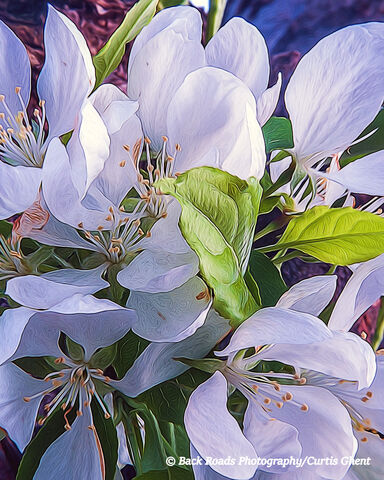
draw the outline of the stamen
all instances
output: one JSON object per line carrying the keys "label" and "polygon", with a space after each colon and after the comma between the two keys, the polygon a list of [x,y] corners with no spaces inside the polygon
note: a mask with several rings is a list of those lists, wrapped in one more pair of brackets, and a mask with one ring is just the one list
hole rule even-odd
{"label": "stamen", "polygon": [[307,412],[309,409],[309,407],[305,404],[304,403],[301,407],[301,410]]}

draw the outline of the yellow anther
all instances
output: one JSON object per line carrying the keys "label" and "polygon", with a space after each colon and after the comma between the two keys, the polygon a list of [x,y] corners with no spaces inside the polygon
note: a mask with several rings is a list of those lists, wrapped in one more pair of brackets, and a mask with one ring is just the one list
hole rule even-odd
{"label": "yellow anther", "polygon": [[144,140],[149,146],[151,143],[150,139],[146,136],[145,135]]}
{"label": "yellow anther", "polygon": [[366,395],[368,398],[372,398],[373,394],[372,391],[367,391]]}
{"label": "yellow anther", "polygon": [[301,379],[300,377],[299,383],[302,385],[306,384],[307,381],[306,378],[302,377]]}
{"label": "yellow anther", "polygon": [[278,402],[277,400],[276,405],[278,408],[282,408],[283,407],[283,403],[282,402]]}
{"label": "yellow anther", "polygon": [[177,151],[181,151],[181,147],[180,144],[177,143],[176,145],[176,149]]}
{"label": "yellow anther", "polygon": [[307,412],[309,409],[309,407],[305,404],[304,403],[301,407],[301,410]]}
{"label": "yellow anther", "polygon": [[120,162],[119,165],[121,167],[125,167],[126,163],[126,161],[124,160]]}
{"label": "yellow anther", "polygon": [[363,437],[362,439],[361,437],[361,442],[365,442],[364,443],[368,441],[367,437]]}
{"label": "yellow anther", "polygon": [[265,398],[264,398],[263,402],[265,403],[263,404],[269,405],[271,403],[271,399],[267,397]]}
{"label": "yellow anther", "polygon": [[162,136],[163,142],[167,142],[168,140],[169,139],[165,136]]}
{"label": "yellow anther", "polygon": [[361,398],[361,401],[365,403],[366,402],[370,399],[369,398],[365,396]]}
{"label": "yellow anther", "polygon": [[130,152],[130,146],[128,145],[123,145],[124,150],[128,152]]}

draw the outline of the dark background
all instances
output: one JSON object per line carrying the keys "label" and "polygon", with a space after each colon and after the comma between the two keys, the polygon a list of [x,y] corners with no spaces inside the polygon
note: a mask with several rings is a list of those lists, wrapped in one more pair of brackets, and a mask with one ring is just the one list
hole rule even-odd
{"label": "dark background", "polygon": [[[283,73],[284,87],[301,56],[306,52],[321,38],[346,25],[371,21],[384,21],[384,0],[228,0],[224,21],[234,16],[241,16],[256,25],[264,36],[270,50],[272,72],[270,81],[275,82],[279,71]],[[91,1],[69,0],[52,0],[51,4],[71,18],[84,35],[93,55],[99,50],[122,20],[126,11],[134,2],[126,0],[97,0]],[[33,75],[35,80],[44,60],[43,43],[43,27],[47,1],[15,0],[0,0],[0,18],[11,27],[27,47],[33,68]],[[21,456],[16,447],[6,438],[0,444],[0,480],[14,480]],[[283,271],[286,282],[290,285],[308,276],[324,273],[328,267],[321,265],[308,265],[296,260],[284,264]],[[377,304],[369,310],[360,320],[357,329],[372,335],[378,310]],[[125,90],[127,55],[119,69],[110,76],[108,80]],[[339,286],[344,284],[349,275],[347,269],[338,268]],[[285,111],[281,100],[277,112],[280,116]],[[132,478],[132,472],[124,471],[126,478]]]}

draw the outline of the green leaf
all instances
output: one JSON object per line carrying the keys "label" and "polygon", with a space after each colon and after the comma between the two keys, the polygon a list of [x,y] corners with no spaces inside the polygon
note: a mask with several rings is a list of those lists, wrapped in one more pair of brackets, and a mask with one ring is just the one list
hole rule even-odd
{"label": "green leaf", "polygon": [[43,379],[47,375],[55,371],[59,371],[65,367],[62,365],[54,363],[55,357],[23,357],[13,361],[16,365],[27,373],[37,378]]}
{"label": "green leaf", "polygon": [[[61,408],[59,406],[48,418],[44,425],[28,445],[24,452],[17,474],[16,480],[32,480],[37,469],[41,458],[47,449],[59,436],[65,432],[64,426],[65,424],[64,414]],[[72,410],[67,416],[69,423],[73,422],[75,415],[75,410]]]}
{"label": "green leaf", "polygon": [[274,306],[283,293],[287,290],[287,287],[281,276],[280,272],[267,256],[255,250],[251,254],[249,264],[250,273],[258,286],[260,292],[262,307]]}
{"label": "green leaf", "polygon": [[221,25],[227,1],[228,0],[210,0],[209,4],[208,21],[206,36],[206,42],[208,42],[213,36],[217,32]]}
{"label": "green leaf", "polygon": [[158,186],[163,193],[172,195],[178,200],[182,208],[179,224],[184,237],[190,246],[198,255],[200,262],[200,272],[207,283],[214,291],[214,307],[223,316],[231,320],[232,326],[238,325],[256,311],[258,307],[249,290],[243,277],[250,250],[258,212],[262,190],[256,178],[250,178],[247,182],[226,172],[210,167],[198,167],[190,170],[173,179],[169,178],[158,181]]}
{"label": "green leaf", "polygon": [[166,470],[162,470],[150,471],[142,475],[135,477],[135,480],[194,480],[194,476],[193,473],[182,468],[178,467],[173,467]]}
{"label": "green leaf", "polygon": [[7,238],[11,235],[12,231],[13,224],[5,220],[1,220],[0,223],[0,234]]}
{"label": "green leaf", "polygon": [[165,460],[167,455],[165,449],[164,442],[157,419],[149,409],[145,408],[140,410],[140,417],[143,419],[145,427],[145,441],[143,454],[141,460],[141,468],[143,472],[149,472],[147,471],[166,468]]}
{"label": "green leaf", "polygon": [[293,139],[292,126],[290,120],[284,117],[271,117],[267,122],[262,128],[262,130],[265,142],[266,152],[269,153],[275,150],[285,150],[283,149],[293,148],[294,144]]}
{"label": "green leaf", "polygon": [[374,133],[364,140],[352,146],[348,149],[344,153],[340,159],[340,165],[343,167],[359,158],[384,149],[384,111],[383,107],[379,113],[373,121],[362,133],[358,138],[362,138],[374,131]]}
{"label": "green leaf", "polygon": [[208,373],[213,373],[221,369],[225,366],[225,362],[221,360],[213,358],[201,359],[191,359],[183,357],[176,357],[173,359],[183,363],[189,366]]}
{"label": "green leaf", "polygon": [[116,430],[112,418],[106,419],[103,411],[99,404],[95,401],[91,402],[92,415],[98,438],[99,438],[104,457],[105,471],[105,480],[114,480],[118,456],[118,442]]}
{"label": "green leaf", "polygon": [[329,209],[326,205],[313,208],[291,220],[279,241],[276,245],[261,248],[257,250],[263,252],[293,248],[295,248],[324,262],[336,265],[349,265],[369,260],[384,252],[384,218],[365,211],[356,210],[350,207]]}
{"label": "green leaf", "polygon": [[89,363],[92,367],[97,368],[104,370],[107,367],[112,364],[116,356],[117,348],[117,343],[103,348],[98,349],[92,356]]}
{"label": "green leaf", "polygon": [[7,436],[7,432],[0,427],[0,442]]}
{"label": "green leaf", "polygon": [[113,366],[117,374],[119,379],[121,379],[132,365],[135,360],[144,350],[148,346],[150,342],[146,340],[141,338],[135,334],[130,330],[122,339],[117,342],[117,349],[115,358],[113,362]]}
{"label": "green leaf", "polygon": [[133,40],[143,28],[151,20],[155,13],[158,0],[139,0],[127,13],[122,23],[115,31],[107,42],[97,54],[93,57],[93,61],[96,72],[96,80],[95,89],[99,86],[107,76],[115,70],[119,64],[125,52],[126,44]]}

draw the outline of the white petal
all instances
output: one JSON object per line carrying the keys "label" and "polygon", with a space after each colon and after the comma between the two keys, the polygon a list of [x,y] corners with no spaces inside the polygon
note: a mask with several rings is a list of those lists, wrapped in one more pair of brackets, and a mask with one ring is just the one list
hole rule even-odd
{"label": "white petal", "polygon": [[235,17],[230,20],[222,27],[218,31],[209,42],[206,47],[207,64],[216,67],[218,67],[232,73],[246,84],[258,100],[267,88],[270,68],[267,46],[263,37],[257,28],[243,19],[244,18]]}
{"label": "white petal", "polygon": [[49,134],[50,138],[61,135],[73,129],[75,125],[76,119],[84,101],[92,90],[95,82],[95,74],[91,56],[83,36],[72,22],[64,15],[48,4],[48,14],[44,32],[45,52],[46,60],[38,80],[37,88],[40,99],[45,100],[47,117],[49,124]]}
{"label": "white petal", "polygon": [[362,194],[383,196],[384,192],[384,151],[379,151],[356,160],[339,170],[332,173],[324,174],[325,177],[336,182],[353,193],[362,193]]}
{"label": "white petal", "polygon": [[173,254],[166,252],[145,250],[140,254],[123,270],[119,272],[117,279],[121,285],[131,290],[151,293],[168,292],[182,285],[198,273],[199,267],[199,263],[198,258],[194,252],[178,254]]}
{"label": "white petal", "polygon": [[167,343],[151,343],[137,359],[121,381],[111,381],[111,385],[130,397],[134,397],[158,384],[175,377],[185,372],[189,367],[181,362],[174,360],[174,358],[183,357],[193,359],[203,358],[225,335],[230,329],[228,321],[218,315],[215,311],[211,309],[204,324],[192,335],[179,342]]}
{"label": "white petal", "polygon": [[338,330],[349,330],[354,323],[384,292],[384,254],[380,256],[364,263],[359,266],[348,281],[337,302],[331,316],[328,324],[331,329]]}
{"label": "white petal", "polygon": [[186,283],[170,292],[162,293],[147,293],[131,291],[126,307],[136,310],[138,317],[138,322],[133,325],[133,331],[140,336],[148,340],[158,342],[179,341],[193,334],[204,322],[211,302],[207,288],[203,281],[198,277],[194,277]]}
{"label": "white petal", "polygon": [[32,377],[15,365],[11,363],[6,365],[0,366],[0,424],[8,433],[11,438],[22,452],[31,439],[41,398],[31,399],[28,403],[22,399],[27,396],[31,396],[46,389],[47,385],[43,380],[39,380]]}
{"label": "white petal", "polygon": [[195,480],[228,480],[228,477],[221,475],[213,470],[211,467],[205,464],[205,461],[199,462],[198,458],[202,459],[201,458],[197,451],[191,443],[190,450],[190,456],[192,459],[196,459],[196,465],[193,465],[193,471]]}
{"label": "white petal", "polygon": [[243,322],[233,335],[227,347],[223,350],[215,353],[219,356],[226,356],[229,354],[246,348],[270,344],[290,344],[295,345],[310,344],[321,341],[332,337],[332,334],[323,322],[317,318],[311,315],[279,307],[268,307],[260,310]]}
{"label": "white petal", "polygon": [[20,304],[31,308],[44,309],[50,308],[65,299],[77,293],[85,294],[91,294],[109,286],[109,283],[102,279],[101,276],[105,269],[104,265],[91,270],[63,269],[46,273],[40,276],[30,275],[15,277],[7,282],[6,294]]}
{"label": "white petal", "polygon": [[0,161],[0,218],[3,219],[22,212],[32,205],[37,197],[42,175],[42,170],[38,168],[19,166],[12,166]]}
{"label": "white petal", "polygon": [[323,158],[344,150],[349,146],[375,117],[379,111],[384,97],[384,85],[381,79],[384,68],[384,58],[383,53],[384,39],[382,35],[383,24],[376,24],[379,35],[373,33],[364,25],[355,25],[344,28],[324,38],[308,53],[300,61],[287,86],[285,97],[286,104],[293,126],[295,153],[301,160],[308,156],[320,153]]}
{"label": "white petal", "polygon": [[137,100],[140,105],[138,114],[143,124],[144,133],[150,138],[154,149],[158,150],[162,144],[162,136],[167,135],[166,124],[167,109],[172,97],[187,75],[205,64],[205,57],[203,48],[199,41],[186,38],[173,29],[169,28],[157,34],[147,42],[135,56],[130,66],[130,74],[128,78],[128,96],[133,100]]}
{"label": "white petal", "polygon": [[[131,310],[119,306],[107,300],[77,294],[64,300],[50,309],[42,312],[35,311],[24,328],[18,348],[11,358],[13,359],[28,356],[62,356],[57,344],[61,331],[73,340],[84,347],[86,362],[98,348],[109,346],[124,336],[130,329],[132,325],[136,320],[136,314]],[[108,323],[108,330],[104,327]]]}
{"label": "white petal", "polygon": [[[289,457],[297,458],[301,457],[302,448],[298,439],[298,431],[294,426],[270,417],[253,401],[249,401],[245,412],[243,432],[246,438],[251,442],[260,458],[291,458]],[[272,465],[268,470],[272,472],[283,472],[287,470],[287,466]]]}
{"label": "white petal", "polygon": [[0,366],[9,359],[10,359],[17,349],[19,344],[25,327],[28,323],[29,319],[34,315],[35,311],[21,306],[20,308],[8,309],[4,311],[0,318],[0,337],[1,341],[0,356]]}
{"label": "white petal", "polygon": [[88,100],[84,105],[80,113],[79,126],[75,129],[67,147],[70,160],[72,177],[82,200],[84,197],[91,183],[103,169],[109,154],[110,141],[107,129],[101,117],[91,103]]}
{"label": "white petal", "polygon": [[265,166],[265,148],[261,129],[256,119],[256,107],[255,100],[250,91],[241,81],[226,71],[211,67],[206,67],[189,74],[175,94],[169,106],[167,117],[167,127],[170,145],[180,144],[182,150],[176,154],[175,171],[180,172],[202,165],[217,166],[216,162],[212,165],[212,153],[217,151],[219,167],[246,180],[250,176],[255,176],[259,178],[263,175]]}
{"label": "white petal", "polygon": [[177,200],[171,199],[167,206],[167,214],[166,218],[160,218],[151,229],[151,237],[142,241],[141,246],[150,250],[159,250],[176,254],[186,253],[190,253],[191,249],[182,235],[178,225],[181,212],[181,207]]}
{"label": "white petal", "polygon": [[273,86],[264,91],[260,98],[258,98],[256,103],[257,109],[257,120],[262,127],[269,119],[272,115],[276,108],[279,98],[281,89],[282,81],[282,76],[279,72],[277,82]]}
{"label": "white petal", "polygon": [[100,442],[94,431],[87,427],[93,425],[93,420],[89,408],[85,408],[82,416],[78,416],[72,424],[71,429],[64,433],[48,447],[41,459],[37,470],[34,476],[34,480],[45,480],[51,477],[53,471],[56,480],[77,480],[80,478],[86,480],[104,480],[103,476],[98,443]]}
{"label": "white petal", "polygon": [[[302,446],[302,458],[308,455],[317,458],[328,458],[333,457],[339,459],[337,465],[326,465],[308,466],[309,471],[330,479],[341,480],[349,467],[340,461],[341,457],[353,457],[357,449],[357,442],[353,434],[350,417],[347,411],[337,398],[324,388],[308,386],[290,386],[281,390],[288,390],[293,394],[293,399],[284,403],[282,408],[273,407],[271,416],[294,426],[299,433],[299,440]],[[303,404],[308,405],[308,410],[304,411],[300,409]]]}
{"label": "white petal", "polygon": [[76,228],[81,222],[86,230],[96,230],[99,225],[106,227],[112,223],[105,220],[108,214],[109,204],[105,198],[105,203],[98,205],[98,209],[88,209],[81,204],[79,194],[71,178],[71,168],[68,155],[66,149],[59,139],[55,138],[50,143],[46,153],[43,170],[43,192],[45,200],[49,209],[58,220],[71,225]]}
{"label": "white petal", "polygon": [[[195,449],[204,458],[224,458],[228,456],[236,459],[243,457],[256,458],[256,453],[252,445],[244,436],[236,420],[227,410],[227,383],[223,375],[218,371],[213,374],[211,378],[199,386],[191,395],[185,412],[184,421],[188,436]],[[217,472],[232,479],[251,479],[257,467],[250,465],[236,465],[216,465],[211,467]]]}
{"label": "white petal", "polygon": [[[26,106],[28,105],[30,94],[31,70],[29,58],[26,49],[20,40],[6,24],[0,21],[0,50],[1,54],[0,59],[0,94],[5,96],[5,101],[12,114],[16,115],[19,111],[23,109],[19,99],[15,92],[15,87],[21,87],[20,94]],[[0,112],[5,114],[6,119],[9,114],[0,101]],[[5,127],[4,121],[3,126]]]}
{"label": "white petal", "polygon": [[322,342],[314,343],[306,345],[297,345],[293,349],[291,344],[286,344],[274,345],[259,355],[265,360],[275,360],[296,367],[320,372],[333,377],[358,382],[360,388],[368,387],[371,383],[375,375],[376,368],[374,352],[368,343],[361,339],[358,335],[348,332],[334,332],[333,337]]}
{"label": "white petal", "polygon": [[299,312],[308,313],[317,317],[322,312],[332,299],[336,288],[337,276],[333,275],[325,275],[323,276],[315,276],[301,281],[292,287],[286,292],[282,296],[279,300],[276,306],[291,309]]}
{"label": "white petal", "polygon": [[187,6],[180,6],[161,10],[152,20],[148,25],[144,27],[140,33],[136,38],[129,56],[128,75],[129,79],[133,63],[136,56],[147,43],[154,37],[161,32],[168,29],[180,34],[183,38],[200,42],[202,34],[202,20],[199,12],[194,8]]}

